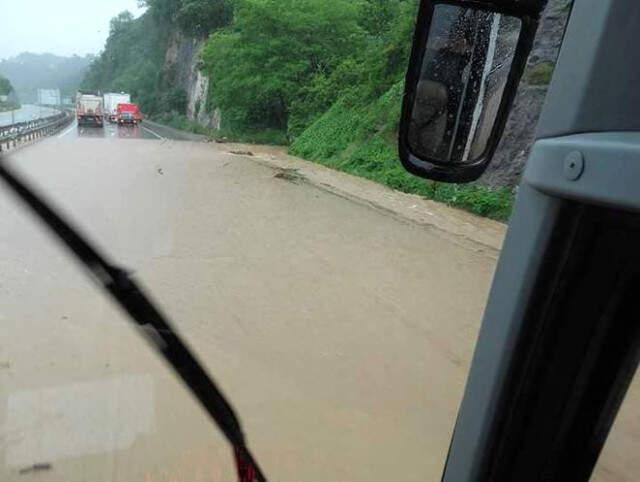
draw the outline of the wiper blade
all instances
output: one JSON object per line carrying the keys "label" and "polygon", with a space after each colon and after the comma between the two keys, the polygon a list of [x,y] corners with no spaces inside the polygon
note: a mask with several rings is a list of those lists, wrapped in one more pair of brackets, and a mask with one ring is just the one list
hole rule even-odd
{"label": "wiper blade", "polygon": [[24,202],[79,260],[95,278],[100,285],[132,319],[140,329],[138,330],[175,371],[191,391],[223,433],[233,449],[238,475],[240,482],[266,482],[266,479],[248,448],[240,423],[232,407],[223,394],[165,316],[159,311],[127,272],[111,263],[58,213],[46,203],[36,191],[7,167],[5,162],[0,157],[0,177],[19,199]]}

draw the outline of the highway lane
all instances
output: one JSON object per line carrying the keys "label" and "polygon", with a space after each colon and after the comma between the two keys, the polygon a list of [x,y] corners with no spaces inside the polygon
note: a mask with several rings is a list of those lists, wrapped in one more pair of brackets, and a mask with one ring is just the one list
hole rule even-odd
{"label": "highway lane", "polygon": [[24,105],[19,109],[13,112],[4,112],[0,113],[0,126],[10,125],[13,123],[19,123],[37,119],[42,117],[46,117],[57,114],[60,111],[50,108],[37,106],[35,105]]}
{"label": "highway lane", "polygon": [[[236,405],[252,446],[271,480],[281,482],[415,482],[440,478],[496,260],[479,245],[452,242],[451,235],[411,223],[284,176],[248,158],[227,153],[221,145],[163,140],[143,129],[108,127],[104,130],[71,126],[58,136],[12,153],[8,161],[31,179],[115,260],[133,271],[169,315]],[[114,306],[102,296],[68,256],[4,190],[0,193],[0,481],[113,482],[234,481],[230,452],[217,431],[188,394]],[[599,481],[631,481],[640,464],[625,447],[640,434],[633,410],[622,420],[622,443],[614,446]]]}
{"label": "highway lane", "polygon": [[144,124],[136,126],[128,125],[120,126],[116,124],[106,123],[103,128],[88,126],[79,126],[75,122],[56,136],[69,142],[80,138],[105,139],[139,139],[162,140],[166,138]]}

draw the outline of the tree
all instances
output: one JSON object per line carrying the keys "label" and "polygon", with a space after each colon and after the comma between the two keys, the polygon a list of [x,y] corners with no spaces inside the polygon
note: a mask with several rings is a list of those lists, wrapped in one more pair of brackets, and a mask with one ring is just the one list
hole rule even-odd
{"label": "tree", "polygon": [[362,23],[367,32],[375,36],[380,37],[388,33],[397,15],[399,10],[407,0],[365,0],[363,6]]}
{"label": "tree", "polygon": [[110,34],[105,45],[105,49],[91,65],[82,83],[82,87],[89,90],[114,91],[125,91],[131,93],[134,99],[138,101],[145,112],[154,113],[160,108],[161,86],[160,80],[170,31],[149,12],[136,19],[128,12],[123,12],[111,21]]}
{"label": "tree", "polygon": [[159,23],[168,24],[176,23],[183,33],[198,37],[205,37],[213,31],[230,23],[233,13],[232,0],[138,0],[139,6],[148,8],[150,12]]}
{"label": "tree", "polygon": [[286,130],[292,107],[304,87],[310,84],[315,75],[328,75],[351,53],[360,49],[364,39],[364,33],[359,23],[359,4],[350,0],[237,0],[232,27],[213,34],[203,52],[204,69],[211,75],[214,101],[234,120],[248,127],[271,127]]}
{"label": "tree", "polygon": [[131,25],[134,20],[134,17],[131,12],[127,11],[123,11],[115,17],[111,19],[110,24],[110,37],[116,36],[121,34],[125,32]]}
{"label": "tree", "polygon": [[150,13],[158,23],[169,24],[173,22],[178,11],[182,3],[182,0],[139,0],[138,2],[139,6],[144,7],[144,6],[148,7]]}
{"label": "tree", "polygon": [[232,6],[228,0],[182,0],[182,3],[176,13],[176,21],[181,30],[187,34],[193,35],[199,37],[205,37],[211,32],[215,30],[228,25],[231,21],[233,14]]}
{"label": "tree", "polygon": [[7,96],[13,92],[13,88],[9,80],[4,77],[0,76],[0,95],[5,96]]}

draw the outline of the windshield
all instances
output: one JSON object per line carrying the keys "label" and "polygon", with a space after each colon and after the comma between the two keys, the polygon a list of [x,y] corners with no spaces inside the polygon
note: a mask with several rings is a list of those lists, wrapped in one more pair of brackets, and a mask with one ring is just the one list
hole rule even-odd
{"label": "windshield", "polygon": [[[418,0],[116,0],[87,4],[82,0],[26,0],[1,6],[0,28],[0,159],[70,220],[129,279],[138,283],[172,324],[164,332],[141,327],[101,290],[113,280],[99,269],[89,272],[1,183],[0,208],[0,479],[11,481],[237,481],[238,474],[229,440],[180,372],[185,354],[162,350],[176,334],[234,406],[252,453],[270,480],[374,482],[440,480],[480,325],[523,166],[550,79],[568,12],[568,2],[551,0],[495,166],[478,184],[453,186],[419,180],[401,170],[397,153],[398,122]],[[598,481],[628,480],[611,462]],[[634,453],[621,443],[615,457],[628,460]]]}

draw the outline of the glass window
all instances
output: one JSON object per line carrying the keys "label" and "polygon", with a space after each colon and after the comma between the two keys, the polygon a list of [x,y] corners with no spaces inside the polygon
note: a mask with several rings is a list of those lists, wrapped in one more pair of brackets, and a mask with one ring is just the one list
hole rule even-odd
{"label": "glass window", "polygon": [[[398,122],[418,0],[122,0],[23,0],[2,3],[0,22],[0,160],[34,184],[102,250],[134,275],[149,291],[235,405],[252,449],[270,480],[374,482],[440,480],[483,313],[524,161],[553,66],[567,13],[565,0],[551,0],[494,169],[480,183],[468,186],[424,182],[403,171],[397,155]],[[136,331],[129,319],[101,294],[67,253],[0,184],[0,480],[23,482],[34,480],[115,482],[236,481],[231,449],[182,383]],[[507,34],[505,43],[494,41],[492,59],[482,65],[483,94],[490,105],[502,87],[501,70],[516,37]],[[514,19],[499,15],[479,19],[496,34],[513,32]],[[487,141],[482,117],[476,114],[473,125],[480,146],[464,146],[473,156]]]}

